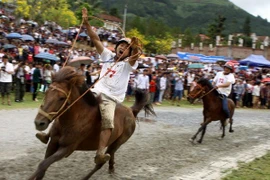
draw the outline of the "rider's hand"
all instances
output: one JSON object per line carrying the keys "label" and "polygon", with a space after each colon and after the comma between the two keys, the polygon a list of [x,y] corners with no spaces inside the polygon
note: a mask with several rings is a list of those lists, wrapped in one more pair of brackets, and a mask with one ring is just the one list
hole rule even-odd
{"label": "rider's hand", "polygon": [[218,86],[214,86],[215,90],[216,89],[220,88]]}
{"label": "rider's hand", "polygon": [[88,12],[86,8],[84,8],[86,7],[82,8],[82,17],[83,23],[84,25],[88,24]]}
{"label": "rider's hand", "polygon": [[134,49],[138,47],[139,43],[139,41],[137,37],[132,37],[131,40],[131,48]]}

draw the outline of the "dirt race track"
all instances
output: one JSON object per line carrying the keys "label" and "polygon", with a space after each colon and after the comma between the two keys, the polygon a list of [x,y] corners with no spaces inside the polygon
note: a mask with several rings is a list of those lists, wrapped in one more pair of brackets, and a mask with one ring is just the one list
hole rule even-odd
{"label": "dirt race track", "polygon": [[[261,110],[237,109],[234,118],[234,128],[235,132],[231,134],[226,129],[226,137],[222,140],[218,139],[221,135],[218,122],[214,122],[209,125],[204,139],[203,144],[192,145],[188,140],[197,130],[202,119],[202,109],[198,108],[164,107],[166,108],[158,107],[154,109],[157,113],[157,117],[149,117],[152,121],[141,121],[137,124],[136,131],[129,141],[120,148],[116,153],[115,164],[116,171],[115,175],[109,175],[107,164],[91,178],[99,180],[115,179],[126,180],[177,180],[184,179],[191,180],[203,179],[208,180],[215,179],[219,179],[231,168],[236,167],[237,162],[242,161],[247,162],[266,153],[270,148],[270,137],[269,132],[270,114],[269,110]],[[38,109],[24,109],[20,110],[0,110],[0,180],[20,180],[27,179],[35,170],[38,164],[44,156],[46,146],[40,142],[34,137],[36,132],[33,121]],[[72,180],[81,179],[94,165],[93,161],[95,152],[75,152],[71,156],[52,165],[48,170],[45,176],[44,180]],[[143,112],[138,116],[143,117]]]}

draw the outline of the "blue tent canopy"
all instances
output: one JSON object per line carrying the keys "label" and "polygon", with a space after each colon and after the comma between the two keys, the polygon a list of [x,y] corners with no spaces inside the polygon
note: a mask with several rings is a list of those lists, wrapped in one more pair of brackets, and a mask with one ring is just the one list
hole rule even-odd
{"label": "blue tent canopy", "polygon": [[261,55],[257,55],[251,54],[251,55],[244,59],[239,61],[240,65],[254,66],[257,67],[266,67],[270,68],[270,61],[265,58],[265,57]]}

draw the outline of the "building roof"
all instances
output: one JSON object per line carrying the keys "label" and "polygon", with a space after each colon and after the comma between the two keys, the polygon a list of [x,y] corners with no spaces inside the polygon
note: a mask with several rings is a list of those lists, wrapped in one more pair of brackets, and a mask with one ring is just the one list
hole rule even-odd
{"label": "building roof", "polygon": [[117,17],[105,14],[101,14],[97,17],[104,19],[103,20],[113,21],[112,22],[122,23],[123,21],[123,20]]}

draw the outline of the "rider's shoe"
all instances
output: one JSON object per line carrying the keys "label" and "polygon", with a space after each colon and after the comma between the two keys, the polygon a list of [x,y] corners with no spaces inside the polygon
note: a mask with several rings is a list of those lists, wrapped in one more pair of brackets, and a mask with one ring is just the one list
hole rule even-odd
{"label": "rider's shoe", "polygon": [[103,164],[107,162],[109,159],[110,161],[110,155],[108,154],[98,154],[100,155],[96,155],[95,159],[95,163],[98,164]]}
{"label": "rider's shoe", "polygon": [[47,144],[49,140],[49,137],[46,133],[40,132],[36,134],[36,136],[39,140],[45,144]]}

